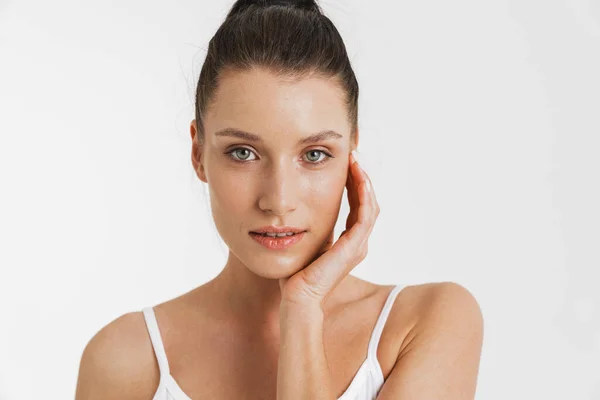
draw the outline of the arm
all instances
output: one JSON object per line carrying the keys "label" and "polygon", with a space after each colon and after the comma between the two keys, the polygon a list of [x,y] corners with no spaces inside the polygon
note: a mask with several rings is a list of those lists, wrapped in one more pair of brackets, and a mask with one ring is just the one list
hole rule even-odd
{"label": "arm", "polygon": [[277,400],[286,400],[308,399],[315,400],[334,400],[335,396],[331,384],[331,379],[325,354],[323,338],[323,323],[324,315],[319,305],[301,307],[283,302],[280,309],[280,348],[277,379]]}
{"label": "arm", "polygon": [[474,400],[483,336],[483,318],[477,302],[468,290],[456,283],[444,282],[428,288],[419,301],[417,308],[419,319],[402,344],[396,363],[380,392],[377,398],[381,400],[403,399],[420,400]]}

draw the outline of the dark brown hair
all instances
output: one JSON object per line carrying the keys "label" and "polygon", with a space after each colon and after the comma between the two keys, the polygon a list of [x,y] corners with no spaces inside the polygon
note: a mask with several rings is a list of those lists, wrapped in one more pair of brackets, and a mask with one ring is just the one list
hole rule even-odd
{"label": "dark brown hair", "polygon": [[199,144],[204,142],[204,118],[219,83],[219,78],[226,72],[242,72],[256,67],[263,68],[283,78],[294,81],[313,76],[331,79],[341,88],[346,95],[345,102],[351,127],[351,140],[356,140],[359,88],[343,40],[331,20],[323,14],[320,8],[314,0],[238,0],[232,7],[225,20],[210,41],[205,61],[201,70],[196,91],[195,115]]}

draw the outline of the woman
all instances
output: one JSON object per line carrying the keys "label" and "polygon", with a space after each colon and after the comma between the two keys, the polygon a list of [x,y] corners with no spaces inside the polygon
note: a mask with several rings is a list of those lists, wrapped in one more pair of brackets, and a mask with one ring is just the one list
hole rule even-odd
{"label": "woman", "polygon": [[[358,86],[340,34],[314,1],[262,1],[237,1],[212,40],[198,82],[195,119],[191,122],[192,162],[199,179],[209,187],[212,214],[219,233],[229,248],[229,258],[221,273],[212,280],[170,301],[123,315],[105,326],[90,341],[82,354],[76,399],[327,399],[474,399],[483,333],[481,312],[473,296],[462,286],[449,282],[410,286],[373,284],[348,274],[367,254],[367,241],[380,210],[370,180],[351,154],[358,144],[357,114]],[[346,187],[351,210],[343,234],[334,242],[333,232]]]}

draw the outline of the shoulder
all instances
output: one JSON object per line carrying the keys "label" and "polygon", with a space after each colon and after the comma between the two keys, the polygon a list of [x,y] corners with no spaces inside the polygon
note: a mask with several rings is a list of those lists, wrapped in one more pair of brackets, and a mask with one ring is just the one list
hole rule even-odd
{"label": "shoulder", "polygon": [[464,340],[469,341],[474,347],[479,347],[483,334],[483,317],[481,309],[475,297],[466,287],[454,282],[434,282],[404,287],[397,296],[390,318],[397,336],[397,354],[399,358],[420,340],[454,342]]}
{"label": "shoulder", "polygon": [[440,398],[451,399],[474,398],[481,352],[483,335],[483,317],[477,301],[469,290],[455,282],[437,282],[405,287],[398,296],[393,313],[397,335],[396,348],[390,355],[393,359],[393,365],[380,393],[380,398]]}
{"label": "shoulder", "polygon": [[466,287],[454,282],[435,282],[412,286],[407,286],[404,291],[411,304],[418,320],[423,322],[435,317],[446,317],[453,320],[457,317],[468,317],[471,323],[473,318],[478,319],[482,317],[481,312],[478,302],[472,293]]}
{"label": "shoulder", "polygon": [[410,321],[404,331],[405,335],[399,347],[398,358],[410,350],[411,346],[415,345],[422,341],[434,341],[438,343],[442,342],[452,345],[458,342],[464,342],[466,346],[472,346],[476,348],[481,348],[481,341],[483,337],[483,315],[480,307],[475,297],[466,287],[454,282],[435,282],[412,286],[408,286],[402,290],[403,300],[401,314]]}
{"label": "shoulder", "polygon": [[145,323],[142,311],[137,311],[124,314],[112,321],[102,328],[90,339],[82,353],[79,370],[76,393],[76,399],[114,399],[118,398],[139,399],[145,399],[152,398],[159,379],[159,371]]}

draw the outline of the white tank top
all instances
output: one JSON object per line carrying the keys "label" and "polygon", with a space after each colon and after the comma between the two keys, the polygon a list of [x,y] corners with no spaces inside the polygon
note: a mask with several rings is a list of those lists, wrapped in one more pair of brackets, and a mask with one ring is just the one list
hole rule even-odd
{"label": "white tank top", "polygon": [[[381,311],[369,341],[367,357],[359,368],[353,379],[344,393],[337,400],[374,400],[384,384],[384,378],[382,370],[377,358],[377,348],[384,326],[397,294],[403,289],[404,285],[397,285],[391,291]],[[155,315],[152,307],[144,307],[143,311],[149,334],[158,363],[160,374],[160,382],[152,400],[192,400],[189,396],[185,394],[171,375],[168,362]]]}

